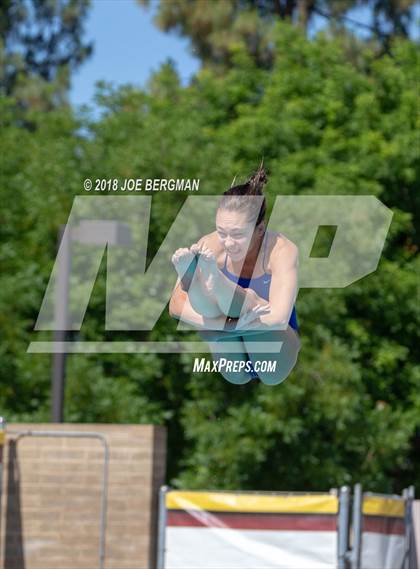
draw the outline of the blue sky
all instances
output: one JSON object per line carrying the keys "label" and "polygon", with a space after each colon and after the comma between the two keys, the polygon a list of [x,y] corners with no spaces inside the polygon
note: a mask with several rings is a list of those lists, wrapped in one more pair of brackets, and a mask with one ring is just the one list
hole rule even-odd
{"label": "blue sky", "polygon": [[185,84],[199,67],[199,61],[189,52],[189,41],[174,34],[161,32],[153,23],[153,10],[143,8],[133,0],[93,0],[89,16],[86,23],[86,40],[94,42],[94,53],[73,76],[70,97],[71,102],[76,105],[90,103],[93,95],[95,82],[99,80],[106,80],[118,85],[128,83],[144,85],[152,72],[169,57],[177,62],[178,71]]}
{"label": "blue sky", "polygon": [[[175,60],[181,80],[185,84],[199,67],[199,62],[190,51],[188,39],[184,39],[175,34],[161,32],[153,23],[153,8],[145,9],[133,0],[92,0],[92,4],[86,24],[86,39],[94,43],[94,53],[73,76],[70,97],[71,103],[76,105],[93,103],[92,98],[97,80],[105,80],[118,85],[129,83],[141,86],[145,85],[152,71],[158,69],[159,65],[170,57]],[[358,9],[349,14],[355,21],[369,23],[369,12],[365,9]],[[319,18],[315,23],[313,32],[325,26],[325,20]],[[152,0],[151,4],[156,7],[158,0]],[[419,18],[420,9],[416,9],[416,14]],[[418,30],[413,33],[418,37]]]}

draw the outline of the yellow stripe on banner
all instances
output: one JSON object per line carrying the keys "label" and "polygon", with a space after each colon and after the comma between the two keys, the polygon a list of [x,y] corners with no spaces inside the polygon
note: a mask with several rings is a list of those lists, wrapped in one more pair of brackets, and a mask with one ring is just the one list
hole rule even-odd
{"label": "yellow stripe on banner", "polygon": [[171,491],[166,494],[166,505],[167,509],[188,510],[200,510],[226,512],[292,513],[337,514],[338,510],[338,500],[336,496],[327,494],[323,495],[303,495],[299,496],[293,495],[276,496],[214,492]]}
{"label": "yellow stripe on banner", "polygon": [[5,443],[5,433],[0,431],[0,445],[4,445]]}
{"label": "yellow stripe on banner", "polygon": [[363,508],[362,510],[364,515],[394,517],[404,517],[405,513],[405,505],[403,501],[390,498],[377,497],[372,496],[370,497],[365,497],[363,501]]}

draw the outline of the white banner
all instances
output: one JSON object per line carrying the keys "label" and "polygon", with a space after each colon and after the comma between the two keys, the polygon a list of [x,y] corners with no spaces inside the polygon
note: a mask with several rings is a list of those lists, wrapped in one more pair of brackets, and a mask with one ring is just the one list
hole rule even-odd
{"label": "white banner", "polygon": [[338,498],[333,494],[284,495],[240,494],[225,492],[179,492],[171,491],[166,494],[166,519],[164,569],[337,569],[337,526]]}

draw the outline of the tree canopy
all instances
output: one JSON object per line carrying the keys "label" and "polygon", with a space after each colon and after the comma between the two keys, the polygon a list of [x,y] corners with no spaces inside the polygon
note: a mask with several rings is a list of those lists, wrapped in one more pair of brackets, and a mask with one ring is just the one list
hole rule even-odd
{"label": "tree canopy", "polygon": [[1,64],[0,89],[3,94],[9,95],[13,93],[18,102],[24,107],[37,105],[46,109],[61,102],[69,87],[69,75],[91,54],[92,44],[84,41],[84,23],[91,0],[1,0],[0,23],[0,58]]}
{"label": "tree canopy", "polygon": [[[387,50],[392,37],[408,37],[415,4],[415,0],[228,0],[219,1],[199,0],[178,0],[174,2],[160,1],[157,6],[149,0],[137,0],[141,5],[155,8],[155,22],[163,31],[172,31],[190,39],[192,51],[204,64],[221,67],[229,66],[232,61],[232,51],[239,42],[261,67],[271,67],[274,57],[272,30],[277,21],[286,21],[294,24],[307,33],[316,18],[326,20],[331,32],[342,34],[349,30],[361,30],[381,50]],[[356,7],[367,9],[371,17],[371,23],[360,22],[349,16],[349,12]]]}

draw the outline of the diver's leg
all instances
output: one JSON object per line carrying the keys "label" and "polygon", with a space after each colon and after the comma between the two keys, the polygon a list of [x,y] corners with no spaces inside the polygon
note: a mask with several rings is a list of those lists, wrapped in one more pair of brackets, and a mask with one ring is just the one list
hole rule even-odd
{"label": "diver's leg", "polygon": [[[213,361],[218,362],[219,367],[218,370],[228,382],[236,384],[244,384],[250,381],[251,377],[250,373],[246,371],[246,367],[248,360],[245,350],[245,347],[241,337],[228,333],[199,331],[200,336],[208,342],[213,356]],[[222,346],[235,348],[235,352],[225,351],[220,351]]]}
{"label": "diver's leg", "polygon": [[[257,333],[242,331],[243,339],[249,358],[262,382],[268,385],[275,385],[280,383],[286,379],[292,370],[296,363],[301,343],[298,335],[293,328],[289,327],[285,330],[274,330],[261,333]],[[269,343],[279,343],[282,342],[281,348],[275,351],[271,352],[258,351],[257,347],[259,343],[266,345]]]}
{"label": "diver's leg", "polygon": [[172,258],[172,261],[177,272],[183,289],[187,292],[191,305],[199,314],[209,318],[213,318],[223,315],[214,297],[208,289],[203,283],[197,270],[197,256],[187,248],[183,248],[176,251]]}

